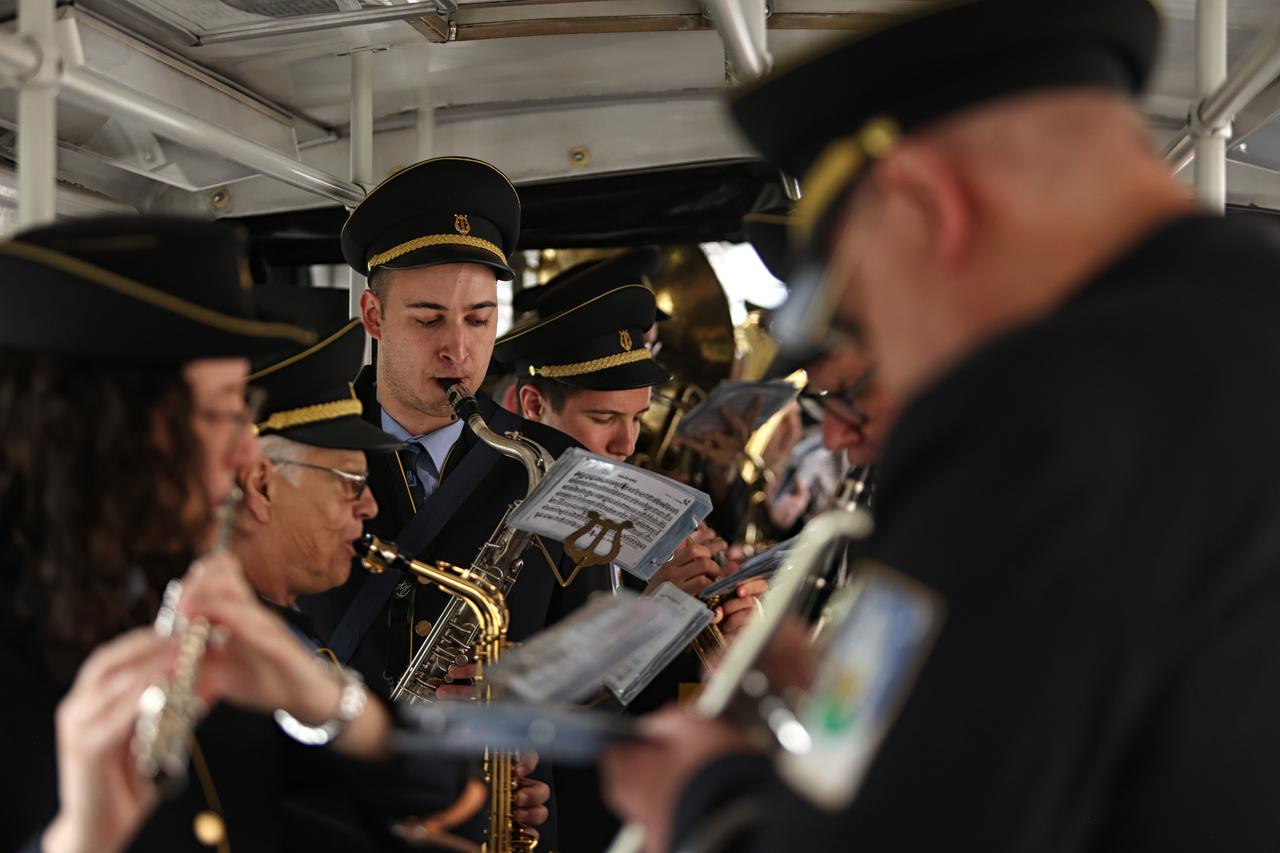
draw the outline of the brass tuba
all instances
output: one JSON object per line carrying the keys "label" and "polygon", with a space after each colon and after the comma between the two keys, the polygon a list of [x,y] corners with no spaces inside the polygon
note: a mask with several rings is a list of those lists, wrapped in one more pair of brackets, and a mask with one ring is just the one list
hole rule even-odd
{"label": "brass tuba", "polygon": [[665,247],[661,266],[651,282],[659,309],[671,318],[658,324],[658,339],[655,345],[655,358],[674,375],[670,381],[654,389],[651,405],[642,422],[641,435],[632,463],[669,476],[688,478],[699,466],[695,454],[672,447],[680,423],[687,412],[704,399],[714,387],[731,376],[735,357],[735,333],[724,289],[700,247],[694,244]]}

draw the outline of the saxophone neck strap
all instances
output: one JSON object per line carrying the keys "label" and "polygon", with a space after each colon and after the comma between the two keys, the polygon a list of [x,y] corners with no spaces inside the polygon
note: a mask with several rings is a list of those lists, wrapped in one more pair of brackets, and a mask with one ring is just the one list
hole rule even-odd
{"label": "saxophone neck strap", "polygon": [[[489,472],[501,456],[482,442],[478,441],[466,454],[458,466],[446,476],[394,539],[401,553],[418,557],[433,543],[436,537]],[[401,571],[389,571],[367,577],[335,629],[328,646],[343,664],[349,661],[362,640],[385,609],[402,577]],[[489,418],[490,428],[502,432],[516,429],[522,424],[519,417],[496,406]]]}

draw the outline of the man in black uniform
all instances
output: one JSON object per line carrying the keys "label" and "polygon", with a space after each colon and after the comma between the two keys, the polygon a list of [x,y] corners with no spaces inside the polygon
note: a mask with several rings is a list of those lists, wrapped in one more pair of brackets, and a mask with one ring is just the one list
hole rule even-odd
{"label": "man in black uniform", "polygon": [[[377,342],[376,364],[362,371],[354,384],[366,420],[405,442],[407,450],[370,461],[370,487],[381,510],[366,528],[424,561],[469,565],[497,527],[508,505],[525,495],[528,479],[522,466],[492,451],[456,419],[437,380],[455,379],[476,390],[486,373],[497,329],[496,281],[513,277],[507,261],[519,234],[520,205],[516,191],[504,175],[489,164],[463,157],[440,157],[411,166],[378,185],[352,213],[341,233],[346,262],[370,279],[362,300],[363,326]],[[383,692],[394,686],[446,603],[444,594],[392,572],[376,576],[356,572],[342,589],[300,602],[330,639],[330,647]],[[510,639],[520,641],[580,606],[591,592],[611,590],[607,571],[584,571],[567,588],[559,585],[548,562],[557,561],[562,578],[573,570],[558,543],[537,541],[524,555],[524,567],[507,600],[511,615]],[[554,457],[573,443],[565,435],[506,413],[480,394],[481,414],[496,432],[517,431],[543,445]],[[554,807],[542,841],[554,848]]]}
{"label": "man in black uniform", "polygon": [[785,790],[727,727],[666,716],[661,748],[618,748],[607,764],[616,806],[648,828],[659,850],[746,787],[758,793],[762,822],[735,850],[797,849],[1047,851],[1273,850],[1280,847],[1277,717],[1280,711],[1280,454],[1276,452],[1280,239],[1272,225],[1201,217],[1150,146],[1143,122],[1122,96],[1143,86],[1154,56],[1158,19],[1146,0],[1101,0],[1053,5],[993,0],[954,7],[886,29],[750,88],[733,108],[754,144],[788,173],[806,175],[801,241],[827,257],[840,321],[873,344],[887,388],[906,402],[882,459],[874,557],[938,591],[947,605],[936,645],[849,808],[826,815]]}
{"label": "man in black uniform", "polygon": [[[497,340],[493,358],[516,372],[520,411],[528,418],[567,433],[593,453],[623,461],[634,454],[641,418],[648,407],[652,388],[670,379],[671,373],[659,364],[643,342],[645,331],[653,326],[657,310],[654,292],[640,282],[650,251],[642,249],[572,268],[577,271],[537,290],[553,289],[535,304],[538,314]],[[597,773],[587,768],[557,768],[556,781],[560,799],[560,848],[567,853],[591,853],[605,849],[619,825],[599,800]],[[723,548],[687,541],[648,582],[624,575],[623,584],[637,591],[650,591],[668,581],[694,596],[725,571],[710,555]],[[695,655],[687,650],[668,666],[627,708],[631,713],[643,713],[678,698],[681,685],[699,683],[701,666]],[[729,638],[738,632],[752,613],[765,581],[744,583],[736,596],[717,609],[715,621]]]}
{"label": "man in black uniform", "polygon": [[[310,347],[261,367],[248,377],[252,387],[267,394],[257,427],[261,454],[237,475],[242,494],[232,551],[243,564],[249,585],[290,627],[308,647],[325,656],[331,652],[310,618],[295,607],[298,598],[335,589],[346,582],[354,564],[352,543],[362,535],[364,525],[379,509],[368,488],[369,460],[400,449],[403,443],[364,420],[348,378],[359,369],[366,340],[360,320],[352,320]],[[366,790],[377,784],[379,800],[400,803],[399,814],[430,815],[453,803],[441,793],[456,794],[462,767],[447,759],[408,761],[412,771],[390,785],[376,777],[364,782]],[[300,845],[305,838],[320,846],[336,845],[345,831],[343,802],[314,796],[290,805],[291,835]],[[547,784],[520,778],[531,802],[515,814],[519,821],[533,827],[546,820]],[[303,290],[292,297],[299,303],[311,294]]]}

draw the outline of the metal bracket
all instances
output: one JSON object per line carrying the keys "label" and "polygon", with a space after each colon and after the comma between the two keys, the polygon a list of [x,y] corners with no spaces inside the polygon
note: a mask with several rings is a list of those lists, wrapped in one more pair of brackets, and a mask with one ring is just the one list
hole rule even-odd
{"label": "metal bracket", "polygon": [[1233,135],[1233,121],[1228,121],[1224,124],[1217,126],[1212,125],[1204,120],[1198,105],[1193,105],[1189,111],[1187,121],[1190,134],[1194,139],[1211,138],[1221,138],[1229,141]]}

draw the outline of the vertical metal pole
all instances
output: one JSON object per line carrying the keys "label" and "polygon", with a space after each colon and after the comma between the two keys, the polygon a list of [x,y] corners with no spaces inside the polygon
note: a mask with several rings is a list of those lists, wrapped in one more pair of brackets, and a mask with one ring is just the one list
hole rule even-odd
{"label": "vertical metal pole", "polygon": [[[1228,0],[1197,0],[1196,11],[1197,44],[1196,59],[1196,102],[1192,112],[1198,111],[1204,100],[1217,91],[1227,79],[1228,73],[1227,49],[1228,45]],[[1206,209],[1220,214],[1226,211],[1226,152],[1229,130],[1216,131],[1205,125],[1200,115],[1193,113],[1192,122],[1196,137],[1195,188],[1197,198]]]}
{"label": "vertical metal pole", "polygon": [[18,0],[18,32],[40,50],[41,61],[32,77],[20,85],[17,102],[18,227],[23,228],[52,222],[56,212],[57,116],[58,68],[55,32],[55,0]]}
{"label": "vertical metal pole", "polygon": [[434,107],[430,105],[418,107],[416,120],[417,138],[417,154],[419,160],[426,160],[434,156],[435,146],[435,122]]}
{"label": "vertical metal pole", "polygon": [[[351,182],[369,187],[373,185],[373,54],[368,50],[360,50],[350,54],[351,70],[350,157]],[[365,277],[352,269],[350,273],[349,288],[350,317],[360,317],[360,299],[365,287]],[[366,343],[365,361],[369,361],[369,349]]]}

